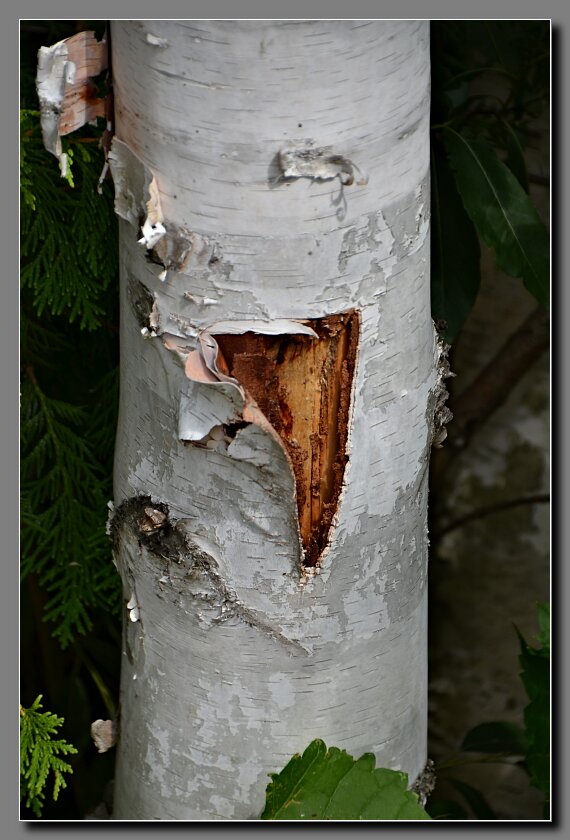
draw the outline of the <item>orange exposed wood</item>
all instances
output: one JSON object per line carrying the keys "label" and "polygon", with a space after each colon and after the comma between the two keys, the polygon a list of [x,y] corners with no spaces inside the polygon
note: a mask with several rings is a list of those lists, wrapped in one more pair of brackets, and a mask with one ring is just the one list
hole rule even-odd
{"label": "orange exposed wood", "polygon": [[220,351],[219,361],[246,389],[282,439],[292,462],[296,480],[299,523],[305,552],[305,566],[315,566],[326,544],[330,527],[338,502],[347,460],[346,450],[350,401],[358,338],[358,315],[355,311],[307,321],[319,336],[318,340],[305,336],[270,336],[248,333],[241,335],[216,335]]}
{"label": "orange exposed wood", "polygon": [[72,62],[75,67],[75,74],[72,82],[66,81],[59,128],[59,135],[65,135],[71,133],[97,117],[105,117],[105,100],[97,97],[97,88],[91,79],[107,69],[108,58],[106,41],[98,42],[93,32],[87,31],[82,31],[66,40],[68,62]]}

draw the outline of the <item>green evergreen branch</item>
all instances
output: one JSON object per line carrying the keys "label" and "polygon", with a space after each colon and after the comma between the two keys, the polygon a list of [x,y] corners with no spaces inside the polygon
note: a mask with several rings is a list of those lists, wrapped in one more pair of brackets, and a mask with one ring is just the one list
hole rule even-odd
{"label": "green evergreen branch", "polygon": [[103,153],[96,143],[82,143],[80,138],[65,143],[73,161],[73,181],[75,188],[61,178],[55,162],[43,147],[38,112],[24,111],[21,117],[21,225],[22,287],[32,289],[35,309],[38,315],[48,312],[57,315],[65,314],[70,323],[78,321],[82,329],[96,329],[105,311],[101,296],[116,276],[118,261],[117,223],[113,212],[111,192],[106,185],[101,196],[97,191],[98,179],[104,163]]}
{"label": "green evergreen branch", "polygon": [[76,754],[78,750],[63,739],[56,740],[52,737],[63,723],[63,719],[50,712],[40,712],[42,695],[39,695],[30,708],[20,707],[20,800],[25,799],[25,805],[39,817],[43,808],[49,773],[53,773],[53,800],[57,800],[60,790],[66,787],[65,773],[73,772],[71,765],[58,756]]}
{"label": "green evergreen branch", "polygon": [[47,397],[37,381],[34,370],[28,365],[22,389],[22,454],[21,463],[22,481],[22,576],[37,574],[40,584],[50,596],[45,608],[45,619],[57,624],[54,633],[63,647],[69,643],[76,632],[85,633],[93,626],[89,611],[96,608],[114,612],[119,609],[120,597],[119,579],[111,562],[109,542],[105,533],[107,476],[95,457],[89,441],[82,433],[87,426],[87,415],[84,408]]}
{"label": "green evergreen branch", "polygon": [[[91,345],[69,335],[71,322],[89,330],[97,328],[108,309],[105,291],[118,274],[117,234],[110,190],[105,185],[103,198],[97,191],[98,177],[103,165],[103,155],[96,138],[80,136],[64,140],[72,157],[75,187],[61,179],[56,164],[43,147],[38,111],[22,111],[21,116],[22,349],[25,377],[22,388],[21,459],[22,519],[22,575],[36,574],[40,585],[49,595],[44,618],[55,623],[55,634],[64,648],[76,634],[90,630],[92,610],[119,611],[120,588],[105,531],[106,501],[111,495],[111,458],[116,415],[117,374],[106,370],[95,382],[91,372],[100,368],[88,365],[85,374],[77,360],[84,346],[89,354]],[[38,385],[38,375],[47,382],[47,389]]]}

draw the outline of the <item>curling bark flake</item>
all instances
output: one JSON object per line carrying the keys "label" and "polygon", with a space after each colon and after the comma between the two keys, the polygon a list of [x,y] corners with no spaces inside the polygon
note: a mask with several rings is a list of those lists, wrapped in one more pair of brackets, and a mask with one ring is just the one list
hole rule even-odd
{"label": "curling bark flake", "polygon": [[39,98],[44,146],[58,158],[63,177],[67,168],[67,156],[62,150],[61,137],[70,133],[99,117],[106,116],[106,100],[97,96],[97,87],[94,81],[108,66],[108,52],[106,39],[98,42],[93,32],[83,31],[49,47],[41,47],[38,54],[37,88]]}
{"label": "curling bark flake", "polygon": [[379,765],[404,769],[414,781],[426,761],[426,678],[427,468],[438,389],[437,346],[430,316],[428,259],[429,29],[422,21],[118,21],[112,23],[116,134],[110,156],[121,235],[122,350],[120,421],[116,447],[115,510],[111,525],[116,562],[124,583],[125,609],[120,731],[115,786],[115,816],[120,819],[250,819],[262,813],[267,775],[318,736],[355,754],[374,751]]}

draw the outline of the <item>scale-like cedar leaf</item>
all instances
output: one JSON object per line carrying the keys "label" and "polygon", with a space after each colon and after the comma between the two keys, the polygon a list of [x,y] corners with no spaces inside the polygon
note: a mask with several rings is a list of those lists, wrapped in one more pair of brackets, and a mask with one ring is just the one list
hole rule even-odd
{"label": "scale-like cedar leaf", "polygon": [[66,787],[66,781],[63,774],[72,772],[72,766],[59,756],[77,754],[78,750],[64,739],[53,739],[64,719],[49,712],[40,712],[42,695],[39,695],[30,708],[20,707],[20,799],[25,799],[26,807],[31,807],[38,818],[43,807],[48,778],[53,773],[53,799],[57,800],[60,790]]}
{"label": "scale-like cedar leaf", "polygon": [[432,253],[431,276],[431,304],[433,317],[446,322],[445,338],[448,343],[452,343],[474,304],[480,286],[480,252],[478,238],[472,222],[466,212],[456,187],[454,178],[446,158],[439,145],[434,143],[432,149],[431,173],[432,177]]}
{"label": "scale-like cedar leaf", "polygon": [[271,774],[272,780],[266,790],[266,806],[261,819],[274,820],[430,820],[429,815],[420,805],[416,794],[408,790],[406,773],[375,767],[375,756],[368,752],[356,760],[345,751],[335,747],[327,748],[322,740],[316,739],[308,746],[302,756],[296,753],[279,774]]}
{"label": "scale-like cedar leaf", "polygon": [[494,251],[498,266],[509,275],[522,278],[526,287],[544,307],[549,305],[549,238],[547,230],[531,200],[510,170],[483,141],[470,139],[448,127],[445,131],[445,142],[456,178],[457,186],[465,207],[481,237]]}
{"label": "scale-like cedar leaf", "polygon": [[65,315],[70,323],[77,320],[82,329],[96,329],[105,314],[102,295],[116,278],[118,265],[116,217],[112,209],[112,196],[108,185],[104,183],[102,196],[97,189],[99,176],[104,164],[103,151],[89,138],[74,139],[73,153],[74,175],[77,185],[74,190],[61,178],[53,157],[43,147],[38,113],[29,111],[24,114],[21,135],[21,286],[32,291],[34,308],[39,317],[48,312],[54,315]]}
{"label": "scale-like cedar leaf", "polygon": [[22,382],[22,403],[21,426],[22,448],[21,466],[22,520],[21,544],[22,554],[22,577],[34,573],[49,598],[44,608],[45,618],[56,623],[55,633],[63,648],[72,640],[76,632],[85,633],[92,627],[90,613],[93,608],[109,610],[116,608],[120,601],[120,582],[111,561],[109,541],[105,533],[106,503],[110,489],[85,433],[86,413],[83,408],[50,398],[43,392],[32,372]]}

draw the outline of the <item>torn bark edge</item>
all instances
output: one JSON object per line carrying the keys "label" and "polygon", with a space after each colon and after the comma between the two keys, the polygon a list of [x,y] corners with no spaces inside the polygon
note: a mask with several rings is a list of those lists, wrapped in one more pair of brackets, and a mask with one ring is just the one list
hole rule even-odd
{"label": "torn bark edge", "polygon": [[[168,270],[187,274],[194,270],[208,269],[221,264],[221,253],[218,244],[207,236],[173,224],[165,220],[162,212],[158,185],[156,176],[127,144],[115,136],[108,154],[108,160],[115,187],[115,213],[130,223],[137,231],[139,244],[145,248],[147,260],[161,267],[158,279],[165,282]],[[208,300],[211,305],[216,300]]]}
{"label": "torn bark edge", "polygon": [[[278,163],[282,173],[277,177],[280,182],[304,177],[319,181],[327,181],[338,177],[342,185],[351,186],[354,182],[354,171],[361,172],[358,166],[351,160],[341,155],[334,153],[332,147],[315,147],[312,140],[292,144],[278,152]],[[356,183],[361,186],[365,186],[368,182],[368,176],[361,173],[362,177]]]}
{"label": "torn bark edge", "polygon": [[449,397],[449,393],[445,384],[445,380],[456,375],[450,370],[449,355],[450,345],[446,343],[434,324],[436,328],[437,368],[438,378],[435,390],[435,401],[433,419],[432,446],[437,449],[442,448],[443,443],[447,436],[446,426],[453,419],[453,413],[445,404]]}
{"label": "torn bark edge", "polygon": [[[214,335],[264,334],[283,338],[298,334],[318,340],[320,336],[306,322],[283,319],[244,321],[217,321],[201,331],[190,322],[172,330],[162,324],[156,294],[151,305],[152,294],[147,289],[142,297],[137,293],[129,295],[144,338],[160,336],[165,349],[174,352],[183,365],[186,377],[191,381],[213,387],[210,396],[204,398],[204,410],[194,411],[190,405],[190,397],[182,392],[180,397],[178,438],[205,448],[229,452],[232,443],[246,425],[253,424],[270,436],[284,455],[293,478],[294,500],[298,510],[297,477],[292,455],[281,435],[253,396],[227,369]],[[109,156],[115,187],[115,207],[117,214],[133,225],[142,227],[143,237],[138,241],[147,249],[147,258],[162,265],[164,270],[159,276],[163,281],[169,268],[183,272],[190,261],[202,265],[220,261],[216,246],[203,236],[164,225],[156,179],[152,172],[127,144],[115,136]],[[347,429],[343,453],[348,456],[350,416],[353,403],[354,380],[351,373],[352,386],[348,395]],[[326,543],[318,553],[319,558],[327,552],[336,517],[336,510],[329,518]],[[338,168],[333,172],[316,170],[330,179],[339,173],[340,159],[329,156],[324,162]],[[301,536],[301,526],[297,515],[301,557],[301,567],[305,567],[306,547]],[[316,562],[309,562],[306,569],[315,569],[319,564],[318,557]],[[322,158],[323,149],[317,149],[311,157]],[[336,500],[340,502],[343,480]]]}
{"label": "torn bark edge", "polygon": [[[294,476],[293,464],[280,436],[260,409],[257,403],[243,386],[221,364],[221,358],[218,345],[210,330],[215,330],[217,326],[213,325],[207,332],[203,331],[199,336],[199,347],[189,352],[186,358],[184,369],[188,379],[194,382],[213,385],[227,384],[230,388],[225,390],[235,408],[235,415],[227,419],[232,423],[254,424],[270,435],[283,452]],[[181,438],[194,443],[204,443],[211,431],[217,429],[219,424],[214,424],[206,435]],[[318,338],[317,334],[311,329],[299,323],[296,331],[294,325],[291,334],[296,332]],[[253,328],[254,322],[243,322],[240,330],[234,321],[234,332],[258,331]],[[222,327],[227,328],[225,322],[220,322]],[[224,331],[218,327],[218,333]],[[263,333],[263,327],[258,330]],[[295,322],[289,322],[292,326]]]}
{"label": "torn bark edge", "polygon": [[[354,374],[359,353],[360,318],[357,312],[351,311],[317,319],[320,328],[310,320],[296,321],[288,319],[215,321],[206,328],[181,336],[172,333],[160,323],[157,298],[145,285],[129,278],[129,299],[143,338],[161,338],[159,344],[174,355],[190,382],[207,387],[189,392],[182,388],[179,396],[177,436],[183,443],[210,450],[265,468],[269,450],[260,448],[259,439],[242,434],[248,426],[254,426],[270,437],[280,450],[292,479],[292,502],[297,510],[296,522],[300,553],[297,563],[302,575],[316,575],[329,550],[338,520],[338,509],[343,498],[351,447],[351,430],[356,382]],[[325,406],[332,399],[328,412],[336,416],[335,401],[340,400],[338,407],[345,420],[334,456],[331,475],[327,470],[326,449],[317,456],[317,470],[310,473],[320,481],[323,464],[325,480],[335,482],[334,499],[321,494],[326,531],[317,531],[311,514],[310,535],[307,531],[305,502],[314,507],[315,488],[309,485],[296,457],[299,447],[295,432],[290,443],[292,429],[285,380],[270,393],[278,396],[267,407],[264,395],[249,386],[247,376],[243,379],[226,365],[226,344],[222,352],[216,336],[225,340],[246,334],[264,336],[279,343],[279,353],[285,354],[284,346],[296,337],[319,341],[328,332],[335,336],[339,326],[328,322],[339,318],[350,324],[347,341],[338,371],[340,391],[330,391]],[[327,440],[329,427],[322,406],[315,435],[322,434]],[[328,357],[322,360],[329,367],[331,362]],[[271,410],[277,411],[277,424]],[[230,348],[229,365],[233,358]],[[287,360],[283,354],[281,364]]]}
{"label": "torn bark edge", "polygon": [[[201,576],[215,596],[215,608],[219,609],[219,613],[206,619],[203,614],[197,613],[197,618],[211,627],[221,624],[232,618],[236,618],[268,635],[278,642],[307,655],[311,655],[312,649],[296,638],[291,638],[278,628],[274,627],[266,616],[245,606],[234,591],[224,580],[219,570],[217,560],[201,546],[199,538],[188,529],[188,521],[184,519],[172,520],[167,505],[148,496],[142,495],[126,499],[116,507],[112,507],[107,531],[111,537],[114,555],[119,553],[122,528],[128,528],[138,540],[139,546],[156,557],[185,568],[188,593],[201,601],[207,601],[202,590],[194,592],[189,582],[192,570]],[[135,595],[132,595],[125,607],[131,611],[140,609]],[[134,592],[134,584],[129,580],[132,576],[127,566],[122,569],[129,584],[128,588]],[[129,614],[129,621],[140,621],[139,614],[135,619]],[[167,576],[163,575],[157,582],[164,583]],[[113,559],[118,569],[117,559]]]}
{"label": "torn bark edge", "polygon": [[115,187],[115,213],[135,227],[143,236],[137,241],[149,251],[153,249],[166,233],[156,178],[150,170],[128,145],[114,136],[108,158]]}
{"label": "torn bark edge", "polygon": [[[270,437],[278,447],[288,467],[292,481],[293,496],[291,501],[294,508],[299,554],[296,562],[300,573],[304,574],[305,551],[297,511],[298,506],[296,477],[293,463],[282,438],[244,386],[229,374],[217,343],[211,332],[225,333],[228,328],[228,322],[218,322],[198,335],[198,348],[189,350],[187,344],[174,336],[161,334],[164,347],[176,354],[183,365],[186,377],[193,382],[214,388],[208,407],[211,411],[196,414],[194,404],[191,411],[186,411],[185,394],[180,396],[178,437],[181,441],[203,448],[226,452],[232,457],[232,444],[247,426],[254,425]],[[304,323],[281,319],[276,322],[232,322],[230,329],[235,333],[241,333],[257,331],[280,335],[288,329],[290,334],[302,334],[318,340],[318,335]],[[210,409],[218,393],[222,396],[221,406]]]}
{"label": "torn bark edge", "polygon": [[67,156],[62,149],[61,136],[71,133],[86,124],[106,115],[105,100],[96,96],[96,89],[92,79],[108,68],[108,51],[106,38],[98,42],[93,31],[82,31],[49,47],[39,47],[36,83],[40,106],[40,115],[44,147],[58,158],[62,177],[67,176]]}
{"label": "torn bark edge", "polygon": [[425,808],[428,799],[435,788],[437,780],[435,769],[435,764],[433,760],[428,758],[425,766],[409,789],[418,796],[419,804]]}
{"label": "torn bark edge", "polygon": [[[234,443],[246,425],[253,424],[271,436],[285,456],[294,481],[297,522],[303,548],[303,566],[307,574],[315,574],[330,546],[338,517],[338,509],[346,482],[346,469],[349,459],[355,380],[354,373],[359,348],[360,318],[358,311],[350,311],[303,323],[277,319],[271,322],[217,322],[200,335],[199,348],[185,355],[185,373],[190,380],[212,386],[212,393],[203,395],[203,410],[196,410],[195,399],[186,407],[181,397],[179,438],[202,447],[228,453],[229,457],[238,457]],[[298,409],[306,413],[305,397],[299,404],[298,398],[303,389],[291,387],[295,381],[307,382],[303,369],[296,366],[305,355],[299,351],[300,342],[292,342],[296,335],[323,342],[323,355],[314,357],[310,350],[309,370],[323,386],[318,385],[319,407],[313,417],[313,426],[295,425]],[[290,379],[283,371],[301,371],[302,379]],[[242,346],[234,337],[244,333],[251,334]],[[182,349],[179,342],[174,345],[169,341],[167,345],[176,350]],[[266,334],[270,343],[254,339],[256,332],[260,340]],[[270,373],[262,363],[274,364]],[[212,334],[220,334],[220,346]],[[223,400],[218,402],[218,392],[223,391]],[[252,463],[256,463],[256,453],[252,451]]]}

